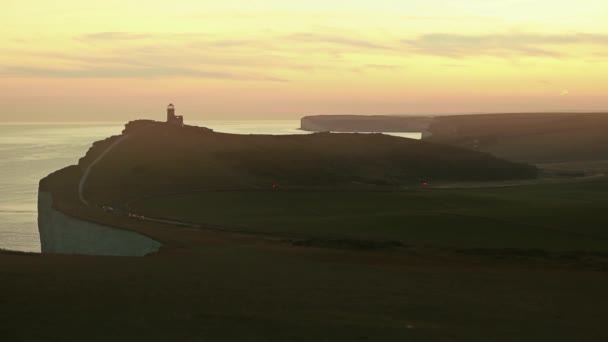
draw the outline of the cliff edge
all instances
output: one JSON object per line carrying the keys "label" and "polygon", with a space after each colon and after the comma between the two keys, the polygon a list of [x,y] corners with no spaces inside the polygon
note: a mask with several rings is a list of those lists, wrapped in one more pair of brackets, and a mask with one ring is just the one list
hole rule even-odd
{"label": "cliff edge", "polygon": [[[338,134],[322,133],[286,136],[223,134],[203,127],[177,126],[151,121],[129,122],[122,134],[95,143],[77,165],[66,167],[41,180],[39,202],[39,225],[43,253],[50,253],[113,255],[144,255],[157,251],[162,244],[144,235],[147,229],[132,229],[126,210],[130,201],[154,195],[208,190],[228,191],[237,189],[264,190],[277,188],[294,189],[400,189],[429,182],[452,181],[490,181],[535,178],[538,170],[533,166],[505,161],[487,154],[456,147],[380,134]],[[112,214],[104,213],[102,208],[117,208]]]}

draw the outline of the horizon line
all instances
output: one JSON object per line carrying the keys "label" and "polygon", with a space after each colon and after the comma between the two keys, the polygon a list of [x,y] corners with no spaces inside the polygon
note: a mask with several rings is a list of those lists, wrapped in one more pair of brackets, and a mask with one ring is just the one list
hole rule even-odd
{"label": "horizon line", "polygon": [[[194,119],[189,122],[218,121],[296,121],[309,116],[424,116],[428,117],[443,116],[478,115],[495,115],[518,114],[608,114],[608,109],[603,110],[570,110],[548,111],[534,111],[490,112],[485,111],[477,112],[461,112],[427,113],[411,113],[363,114],[349,114],[345,113],[339,114],[306,114],[297,118],[284,119],[278,118],[231,118],[221,119],[217,118],[203,119]],[[146,118],[136,118],[138,119],[114,120],[109,121],[89,120],[85,119],[79,120],[61,120],[48,121],[32,120],[20,121],[0,120],[0,125],[11,125],[46,124],[124,124],[122,123],[138,120],[150,120],[162,122],[158,120]]]}

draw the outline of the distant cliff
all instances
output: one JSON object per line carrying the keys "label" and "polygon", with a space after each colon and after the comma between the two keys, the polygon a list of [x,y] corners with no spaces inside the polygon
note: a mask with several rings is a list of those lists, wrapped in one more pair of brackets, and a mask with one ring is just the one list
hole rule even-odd
{"label": "distant cliff", "polygon": [[306,116],[301,119],[301,129],[308,131],[312,131],[319,132],[323,131],[346,132],[420,132],[424,135],[428,134],[428,130],[433,118],[429,116],[369,116],[347,115],[319,115],[317,116]]}
{"label": "distant cliff", "polygon": [[500,158],[519,162],[540,163],[608,160],[608,113],[516,113],[512,114],[482,114],[427,117],[336,115],[318,116],[308,116],[301,119],[301,129],[312,131],[364,132],[422,132],[425,140],[489,153]]}

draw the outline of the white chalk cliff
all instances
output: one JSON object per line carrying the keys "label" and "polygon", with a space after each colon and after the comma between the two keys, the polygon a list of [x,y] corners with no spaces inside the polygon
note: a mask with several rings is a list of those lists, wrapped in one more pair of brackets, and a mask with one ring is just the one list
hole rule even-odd
{"label": "white chalk cliff", "polygon": [[135,232],[109,227],[68,216],[53,208],[53,198],[49,192],[40,191],[38,199],[38,224],[40,235],[42,253],[78,255],[119,256],[144,256],[159,250],[161,243]]}

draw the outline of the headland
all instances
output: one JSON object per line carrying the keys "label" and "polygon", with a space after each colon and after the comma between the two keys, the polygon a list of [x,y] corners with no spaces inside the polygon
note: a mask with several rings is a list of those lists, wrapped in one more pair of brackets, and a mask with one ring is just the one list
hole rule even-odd
{"label": "headland", "polygon": [[[343,134],[321,133],[299,136],[237,135],[219,133],[200,127],[140,120],[127,124],[123,134],[95,143],[78,164],[61,169],[40,181],[41,196],[52,196],[52,204],[41,209],[41,236],[49,228],[69,235],[77,233],[79,221],[88,223],[105,232],[50,249],[41,255],[0,253],[0,269],[13,279],[0,285],[3,306],[12,313],[3,320],[12,326],[35,325],[41,330],[28,332],[30,339],[61,335],[62,323],[68,321],[75,327],[65,340],[79,340],[94,328],[102,339],[118,333],[125,339],[290,340],[446,340],[512,340],[596,340],[605,336],[601,327],[605,318],[608,259],[608,238],[602,198],[608,190],[607,177],[564,176],[564,182],[543,182],[547,175],[537,167],[459,146],[373,134]],[[90,248],[107,238],[106,228],[138,236],[129,257],[110,258]],[[132,322],[119,331],[100,330],[99,323]],[[475,188],[446,186],[458,182],[478,184]],[[50,314],[36,309],[60,306],[62,310]],[[523,182],[521,186],[496,187],[503,182]],[[63,220],[46,218],[50,209]],[[49,242],[57,242],[62,234],[55,234]],[[58,298],[57,289],[71,296]]]}

